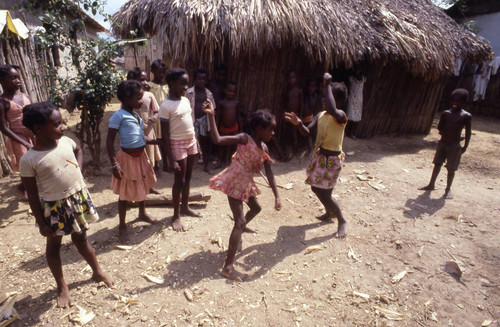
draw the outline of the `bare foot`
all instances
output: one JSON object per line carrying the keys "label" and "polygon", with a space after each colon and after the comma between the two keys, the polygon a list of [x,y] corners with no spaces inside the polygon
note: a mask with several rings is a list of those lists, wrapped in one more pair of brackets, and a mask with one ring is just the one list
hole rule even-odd
{"label": "bare foot", "polygon": [[149,192],[151,194],[160,194],[162,193],[158,190],[154,188],[151,188]]}
{"label": "bare foot", "polygon": [[224,268],[221,270],[221,274],[225,277],[229,279],[234,280],[238,282],[242,282],[247,276],[238,272],[233,268],[229,269]]}
{"label": "bare foot", "polygon": [[93,280],[97,282],[104,282],[108,288],[113,288],[114,286],[114,279],[107,274],[102,271],[98,271],[100,272],[94,272],[91,278]]}
{"label": "bare foot", "polygon": [[128,244],[129,242],[128,235],[128,231],[126,226],[122,227],[119,227],[119,243],[122,244]]}
{"label": "bare foot", "polygon": [[157,219],[153,218],[146,213],[143,213],[145,214],[139,216],[138,219],[151,224],[155,224],[159,221]]}
{"label": "bare foot", "polygon": [[177,219],[172,218],[172,221],[171,221],[173,229],[178,232],[181,231],[185,231],[185,227],[182,224],[180,220],[180,218],[175,218]]}
{"label": "bare foot", "polygon": [[329,212],[326,212],[325,214],[318,216],[316,216],[316,219],[321,220],[319,221],[327,222],[331,221],[332,216],[331,215]]}
{"label": "bare foot", "polygon": [[257,230],[246,226],[245,227],[243,231],[245,233],[251,233],[256,234],[257,232]]}
{"label": "bare foot", "polygon": [[68,289],[67,285],[63,285],[60,289],[58,286],[57,293],[57,307],[64,308],[65,308],[71,305],[72,303],[69,293],[69,289]]}
{"label": "bare foot", "polygon": [[335,235],[336,238],[345,238],[347,234],[347,222],[344,220],[340,221],[339,222],[338,229]]}
{"label": "bare foot", "polygon": [[184,215],[191,217],[196,217],[200,218],[203,216],[200,213],[193,210],[188,206],[184,207],[181,207],[180,212],[183,216]]}
{"label": "bare foot", "polygon": [[446,190],[444,195],[445,199],[452,199],[454,198],[453,195],[452,195],[450,190]]}
{"label": "bare foot", "polygon": [[430,185],[430,184],[424,187],[418,189],[420,190],[435,190],[435,186],[434,185]]}

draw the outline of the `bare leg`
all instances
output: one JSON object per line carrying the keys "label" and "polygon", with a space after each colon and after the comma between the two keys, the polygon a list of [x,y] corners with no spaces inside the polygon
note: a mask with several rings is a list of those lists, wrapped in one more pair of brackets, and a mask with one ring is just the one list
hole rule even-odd
{"label": "bare leg", "polygon": [[145,201],[141,201],[140,203],[139,201],[139,217],[137,217],[141,220],[151,224],[155,224],[159,221],[158,220],[152,217],[146,212],[145,205]]}
{"label": "bare leg", "polygon": [[248,224],[262,209],[260,205],[257,201],[256,197],[250,197],[248,203],[250,210],[246,213],[245,218],[246,223],[243,232],[248,233],[256,233],[256,230],[253,229],[248,227]]}
{"label": "bare leg", "polygon": [[312,191],[313,191],[324,206],[327,213],[329,213],[333,216],[337,218],[338,222],[338,229],[336,233],[336,238],[344,238],[347,234],[347,223],[343,216],[340,208],[336,200],[332,198],[331,194],[332,194],[333,189],[322,189],[314,187],[311,187]]}
{"label": "bare leg", "polygon": [[180,171],[175,171],[174,184],[172,188],[172,196],[174,207],[174,214],[172,218],[172,226],[175,231],[184,231],[185,229],[181,222],[180,217],[180,207],[181,193],[183,190],[185,178],[187,159],[184,159],[177,161],[180,167]]}
{"label": "bare leg", "polygon": [[190,183],[192,175],[192,171],[194,164],[196,160],[196,155],[190,155],[187,159],[184,177],[184,181],[182,191],[182,202],[180,208],[180,214],[185,215],[192,217],[201,217],[201,214],[191,209],[188,204],[189,200],[190,188]]}
{"label": "bare leg", "polygon": [[124,244],[128,243],[129,239],[128,238],[128,234],[126,222],[127,201],[122,200],[118,200],[119,221],[119,243]]}
{"label": "bare leg", "polygon": [[56,281],[57,287],[57,307],[66,307],[72,304],[70,297],[68,287],[65,281],[63,276],[62,265],[60,255],[62,236],[56,236],[54,237],[51,236],[47,237],[46,250],[46,256],[48,264],[52,274]]}
{"label": "bare leg", "polygon": [[109,287],[113,287],[115,281],[110,276],[103,272],[100,266],[97,261],[95,253],[88,241],[86,232],[84,230],[81,234],[75,233],[71,234],[71,237],[74,245],[75,245],[79,252],[93,270],[92,280],[98,282],[102,281]]}
{"label": "bare leg", "polygon": [[233,214],[234,220],[234,226],[230,236],[229,243],[226,260],[223,268],[221,273],[224,277],[238,281],[242,281],[246,276],[236,271],[233,266],[234,262],[235,255],[241,240],[241,236],[245,227],[246,222],[243,213],[243,204],[241,200],[233,199],[235,198],[228,197],[229,203]]}
{"label": "bare leg", "polygon": [[433,170],[431,177],[431,179],[428,185],[424,187],[420,188],[420,190],[435,190],[435,183],[439,174],[442,165],[435,164]]}
{"label": "bare leg", "polygon": [[209,138],[206,136],[201,136],[200,134],[200,146],[201,146],[204,157],[203,159],[204,171],[211,175],[212,174],[213,174],[212,170],[209,167]]}
{"label": "bare leg", "polygon": [[447,179],[447,184],[445,192],[445,198],[448,199],[453,199],[453,195],[451,193],[451,185],[452,185],[455,174],[455,172],[453,171],[448,170]]}

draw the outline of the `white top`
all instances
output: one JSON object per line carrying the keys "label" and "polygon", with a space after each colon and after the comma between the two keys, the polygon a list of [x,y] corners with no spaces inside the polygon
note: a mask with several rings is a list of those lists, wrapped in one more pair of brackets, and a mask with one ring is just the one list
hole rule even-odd
{"label": "white top", "polygon": [[43,201],[54,201],[63,199],[81,190],[85,185],[82,174],[74,153],[76,147],[76,143],[64,135],[58,142],[57,146],[51,150],[41,151],[32,148],[20,159],[20,173],[21,177],[36,177],[39,192]]}
{"label": "white top", "polygon": [[189,100],[185,97],[181,97],[181,100],[173,100],[165,99],[160,108],[159,115],[160,119],[169,120],[170,128],[170,139],[173,140],[179,141],[192,139],[195,135],[195,133],[192,116],[192,111]]}

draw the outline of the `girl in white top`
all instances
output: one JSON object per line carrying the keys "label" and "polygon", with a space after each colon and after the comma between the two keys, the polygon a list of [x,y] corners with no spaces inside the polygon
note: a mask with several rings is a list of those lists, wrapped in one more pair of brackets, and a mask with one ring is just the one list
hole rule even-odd
{"label": "girl in white top", "polygon": [[63,136],[64,129],[60,112],[51,102],[42,102],[25,106],[23,110],[23,125],[30,129],[36,136],[36,144],[20,159],[20,175],[28,196],[29,205],[35,217],[41,235],[47,238],[46,255],[49,267],[57,283],[57,303],[59,307],[65,307],[71,304],[68,287],[63,276],[60,254],[62,235],[71,235],[72,240],[78,250],[93,270],[92,279],[98,282],[102,281],[109,287],[113,287],[113,279],[102,271],[97,261],[95,253],[87,239],[88,223],[94,221],[99,218],[85,185],[81,171],[83,157],[81,148],[76,145],[70,138]]}
{"label": "girl in white top", "polygon": [[188,87],[189,81],[189,77],[186,71],[181,68],[173,68],[168,71],[166,75],[166,79],[169,86],[169,95],[161,105],[159,115],[160,119],[161,131],[163,138],[163,149],[165,152],[163,156],[167,162],[164,162],[164,170],[174,172],[175,176],[174,183],[172,190],[172,195],[174,206],[174,214],[172,218],[172,225],[174,230],[183,232],[184,228],[180,220],[180,215],[182,214],[194,217],[200,217],[200,214],[189,208],[188,203],[190,188],[190,183],[193,166],[199,155],[198,144],[196,139],[192,116],[192,111],[189,100],[184,96]]}

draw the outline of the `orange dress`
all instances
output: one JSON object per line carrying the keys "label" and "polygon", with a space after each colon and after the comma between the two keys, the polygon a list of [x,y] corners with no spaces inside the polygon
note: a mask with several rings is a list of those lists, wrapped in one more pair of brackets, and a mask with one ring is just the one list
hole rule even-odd
{"label": "orange dress", "polygon": [[[13,132],[28,143],[34,144],[34,136],[32,132],[22,124],[22,118],[23,116],[22,111],[23,107],[32,103],[26,95],[22,94],[23,104],[20,105],[7,98],[1,97],[1,98],[10,103],[10,107],[6,114],[6,119],[10,129]],[[6,146],[6,151],[11,161],[11,165],[14,172],[19,172],[19,160],[28,150],[25,146],[7,137]]]}

